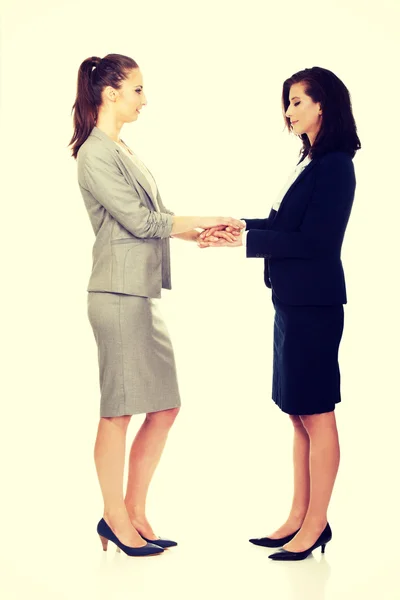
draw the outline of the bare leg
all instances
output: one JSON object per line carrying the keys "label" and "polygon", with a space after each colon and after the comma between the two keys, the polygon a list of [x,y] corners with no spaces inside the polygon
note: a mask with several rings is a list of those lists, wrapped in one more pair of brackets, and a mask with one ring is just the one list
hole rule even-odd
{"label": "bare leg", "polygon": [[126,439],[126,432],[131,417],[127,415],[119,417],[100,418],[94,453],[96,468],[104,502],[104,519],[123,544],[133,547],[139,547],[147,544],[134,528],[129,518],[123,498],[123,479]]}
{"label": "bare leg", "polygon": [[180,409],[175,408],[147,414],[145,419],[132,444],[129,461],[129,471],[125,502],[126,508],[133,526],[148,539],[153,540],[157,537],[146,518],[146,499],[150,483],[165,446],[169,431]]}
{"label": "bare leg", "polygon": [[327,520],[327,513],[340,461],[340,448],[334,410],[333,412],[302,416],[302,421],[310,437],[310,501],[307,513],[300,531],[284,548],[290,551],[304,551],[313,545],[326,526]]}
{"label": "bare leg", "polygon": [[310,443],[309,436],[301,421],[300,417],[295,415],[290,415],[294,428],[293,454],[294,476],[294,494],[290,513],[286,522],[276,531],[272,535],[268,536],[274,539],[284,537],[291,534],[300,528],[304,520],[308,508],[310,496],[309,452],[310,450]]}

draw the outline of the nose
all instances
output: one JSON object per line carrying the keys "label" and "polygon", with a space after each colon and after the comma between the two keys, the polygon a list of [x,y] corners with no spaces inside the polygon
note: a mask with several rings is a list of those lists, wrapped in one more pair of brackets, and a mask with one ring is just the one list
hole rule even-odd
{"label": "nose", "polygon": [[144,93],[143,92],[142,99],[142,105],[147,105],[147,99]]}
{"label": "nose", "polygon": [[291,114],[292,114],[290,110],[290,106],[289,106],[285,114],[287,118],[291,118]]}

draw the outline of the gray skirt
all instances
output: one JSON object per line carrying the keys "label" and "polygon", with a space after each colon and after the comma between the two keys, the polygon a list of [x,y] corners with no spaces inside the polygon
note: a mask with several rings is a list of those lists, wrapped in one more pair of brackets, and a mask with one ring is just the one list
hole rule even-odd
{"label": "gray skirt", "polygon": [[110,417],[155,412],[177,407],[181,404],[173,349],[166,326],[160,314],[157,300],[151,298],[106,292],[88,292],[88,316],[98,348],[99,376],[101,393],[100,410],[100,417]]}

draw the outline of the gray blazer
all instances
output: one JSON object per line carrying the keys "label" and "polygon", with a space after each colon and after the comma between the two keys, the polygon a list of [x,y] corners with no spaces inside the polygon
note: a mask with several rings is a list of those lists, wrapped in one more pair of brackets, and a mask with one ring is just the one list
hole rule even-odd
{"label": "gray blazer", "polygon": [[161,298],[161,288],[171,289],[170,256],[169,238],[172,230],[172,212],[166,209],[157,190],[157,200],[161,212],[157,212],[151,189],[147,180],[130,159],[110,138],[95,126],[89,136],[79,150],[77,159],[79,187],[96,237],[92,252],[93,264],[87,291],[117,292],[126,294],[157,298]]}

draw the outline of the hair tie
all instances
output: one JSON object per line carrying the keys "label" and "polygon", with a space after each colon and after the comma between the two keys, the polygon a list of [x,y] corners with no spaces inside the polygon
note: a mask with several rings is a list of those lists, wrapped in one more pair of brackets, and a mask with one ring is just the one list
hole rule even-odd
{"label": "hair tie", "polygon": [[94,57],[92,60],[92,72],[95,70],[100,63],[102,59],[98,57]]}

